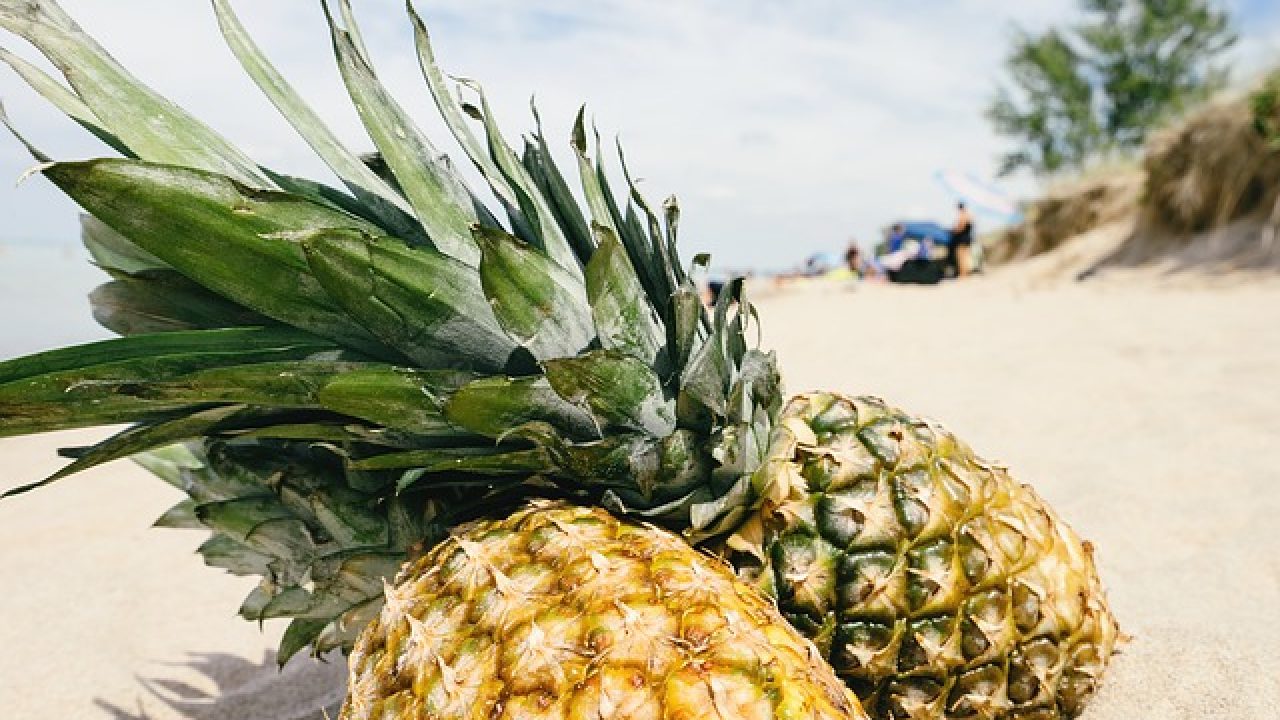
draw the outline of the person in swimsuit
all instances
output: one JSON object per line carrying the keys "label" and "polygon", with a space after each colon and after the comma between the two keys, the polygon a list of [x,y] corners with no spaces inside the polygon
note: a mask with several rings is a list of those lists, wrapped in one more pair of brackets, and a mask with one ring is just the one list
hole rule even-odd
{"label": "person in swimsuit", "polygon": [[954,274],[958,278],[964,277],[970,274],[972,267],[971,256],[971,249],[973,238],[973,219],[964,202],[957,203],[957,214],[956,219],[950,231],[950,237],[946,265]]}

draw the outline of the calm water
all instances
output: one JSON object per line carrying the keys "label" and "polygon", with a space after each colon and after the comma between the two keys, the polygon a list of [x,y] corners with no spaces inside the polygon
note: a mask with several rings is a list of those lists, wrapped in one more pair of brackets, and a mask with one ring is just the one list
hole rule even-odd
{"label": "calm water", "polygon": [[105,274],[90,264],[87,254],[79,244],[0,241],[0,359],[11,357],[67,344],[104,338],[111,336],[92,320],[86,295],[106,278]]}

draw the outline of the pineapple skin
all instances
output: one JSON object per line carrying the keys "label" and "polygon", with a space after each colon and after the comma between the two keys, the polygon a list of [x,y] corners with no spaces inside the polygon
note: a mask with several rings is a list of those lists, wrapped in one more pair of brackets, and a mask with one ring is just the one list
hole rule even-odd
{"label": "pineapple skin", "polygon": [[742,576],[775,597],[784,616],[815,643],[873,716],[886,720],[904,718],[1008,718],[1044,720],[1075,717],[1096,686],[1120,635],[1093,562],[1092,551],[1028,486],[1016,483],[1002,467],[986,463],[945,429],[900,411],[875,398],[819,393],[792,398],[774,432],[768,461],[754,479],[765,498],[759,512],[724,547]]}
{"label": "pineapple skin", "polygon": [[539,502],[504,519],[470,524],[406,567],[393,587],[387,586],[384,609],[359,637],[350,659],[349,695],[341,716],[345,720],[408,718],[630,718],[636,720],[758,719],[815,720],[868,717],[810,643],[784,622],[768,598],[735,578],[730,568],[663,529],[617,519],[600,509]]}

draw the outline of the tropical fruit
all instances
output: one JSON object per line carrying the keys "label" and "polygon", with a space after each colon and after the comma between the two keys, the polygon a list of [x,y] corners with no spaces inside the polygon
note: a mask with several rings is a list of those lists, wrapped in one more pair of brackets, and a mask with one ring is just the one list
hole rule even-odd
{"label": "tropical fruit", "polygon": [[386,590],[387,602],[354,647],[344,720],[392,718],[628,718],[636,720],[749,718],[865,718],[857,702],[806,640],[781,620],[774,606],[757,591],[736,580],[726,566],[663,529],[617,520],[602,510],[560,505],[540,505],[519,510],[505,519],[470,523],[405,568],[395,586]]}
{"label": "tropical fruit", "polygon": [[880,717],[1056,717],[1076,715],[1095,688],[1117,640],[1117,630],[1091,559],[1092,550],[1028,487],[1014,482],[1004,468],[985,463],[944,428],[901,412],[876,399],[819,393],[790,400],[756,479],[763,497],[758,515],[727,541],[727,550],[742,574],[776,596],[784,616],[815,642],[872,713]]}
{"label": "tropical fruit", "polygon": [[[328,17],[342,78],[378,153],[359,157],[338,141],[255,46],[225,0],[212,3],[228,43],[251,77],[342,180],[342,190],[261,167],[219,135],[134,79],[50,0],[0,0],[0,26],[29,40],[63,71],[70,88],[7,52],[0,58],[122,157],[57,163],[26,139],[41,174],[85,208],[84,243],[112,279],[92,296],[96,318],[123,338],[0,362],[0,436],[115,423],[132,425],[95,446],[68,450],[73,462],[51,478],[10,491],[15,494],[105,461],[132,455],[189,496],[159,522],[211,530],[201,552],[209,564],[262,579],[239,610],[246,619],[291,618],[279,656],[353,646],[365,625],[383,612],[384,584],[466,522],[501,520],[533,498],[563,500],[662,526],[726,557],[741,575],[768,592],[879,717],[1058,717],[1074,715],[1097,682],[1117,636],[1088,548],[1037,497],[942,430],[871,400],[821,394],[797,398],[786,410],[774,357],[754,346],[757,317],[739,282],[732,282],[709,312],[701,303],[695,276],[708,264],[702,255],[686,270],[676,252],[679,211],[673,199],[655,210],[622,166],[627,192],[618,197],[582,112],[571,133],[584,209],[558,168],[540,127],[518,152],[503,140],[479,85],[465,82],[461,100],[436,63],[425,26],[409,6],[423,73],[443,119],[499,204],[492,211],[380,84],[345,1]],[[646,590],[619,584],[618,597]]]}

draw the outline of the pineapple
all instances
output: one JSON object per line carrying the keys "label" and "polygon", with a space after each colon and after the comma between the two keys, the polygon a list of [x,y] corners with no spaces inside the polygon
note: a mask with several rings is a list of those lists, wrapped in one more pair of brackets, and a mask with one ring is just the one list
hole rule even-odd
{"label": "pineapple", "polygon": [[[239,609],[246,619],[289,618],[279,657],[355,646],[355,705],[394,701],[411,658],[399,617],[433,608],[457,526],[466,542],[535,546],[522,528],[547,527],[546,506],[520,510],[537,498],[596,508],[670,530],[726,559],[742,578],[768,593],[877,718],[1057,718],[1074,716],[1096,686],[1118,638],[1090,551],[1038,497],[939,427],[872,400],[814,393],[785,403],[774,358],[751,344],[756,316],[739,281],[708,312],[694,282],[707,258],[686,269],[677,256],[678,205],[650,206],[623,165],[626,193],[614,194],[598,142],[580,112],[571,137],[585,209],[579,206],[539,127],[518,151],[503,140],[480,86],[465,81],[463,101],[437,65],[425,26],[409,6],[424,77],[444,121],[499,203],[489,209],[379,83],[346,1],[327,14],[341,75],[377,152],[363,158],[344,147],[272,66],[223,0],[212,2],[228,44],[257,84],[342,181],[341,189],[261,168],[217,133],[135,80],[51,0],[0,0],[0,26],[31,41],[63,71],[70,88],[8,52],[0,55],[37,90],[119,153],[116,158],[56,163],[23,136],[43,175],[84,207],[83,241],[111,280],[92,295],[96,319],[124,337],[0,362],[0,436],[118,423],[132,425],[93,447],[69,449],[73,461],[50,478],[10,491],[14,495],[106,461],[131,456],[187,494],[158,524],[211,531],[200,551],[208,564],[262,579]],[[460,669],[445,660],[412,671],[423,687],[447,686]],[[665,536],[591,515],[639,548],[665,544]],[[469,649],[468,666],[507,671],[497,645]],[[577,625],[556,624],[545,645],[582,646]],[[566,599],[539,598],[538,612],[567,612]],[[612,589],[619,602],[646,590],[627,581]],[[793,642],[768,629],[782,654]],[[568,568],[567,559],[542,559],[545,567]]]}
{"label": "pineapple", "polygon": [[601,510],[542,503],[518,511],[505,519],[472,523],[405,568],[376,619],[360,637],[350,658],[351,680],[343,720],[392,717],[549,718],[865,718],[857,702],[806,640],[783,622],[768,599],[735,579],[721,563],[696,551],[676,535],[648,526],[618,520]]}
{"label": "pineapple", "polygon": [[987,464],[942,427],[899,411],[874,398],[819,393],[792,398],[770,444],[770,455],[755,478],[763,499],[755,516],[723,544],[742,575],[776,596],[785,618],[816,642],[837,671],[877,717],[1055,717],[1076,715],[1095,688],[1119,633],[1093,565],[1091,544],[1082,541],[1029,487],[1014,482],[1004,468]]}

